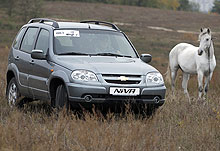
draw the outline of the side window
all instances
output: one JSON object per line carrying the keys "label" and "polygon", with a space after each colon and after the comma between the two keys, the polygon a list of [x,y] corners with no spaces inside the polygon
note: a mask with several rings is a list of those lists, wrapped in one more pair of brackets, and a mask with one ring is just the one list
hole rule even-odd
{"label": "side window", "polygon": [[21,50],[22,50],[26,52],[31,53],[31,52],[33,48],[35,38],[37,34],[38,28],[28,28],[28,29],[23,39],[21,46]]}
{"label": "side window", "polygon": [[43,29],[41,29],[38,39],[36,44],[36,48],[35,49],[43,50],[44,54],[46,54],[48,49],[49,49],[49,32],[47,30]]}
{"label": "side window", "polygon": [[19,49],[19,44],[23,36],[26,29],[27,28],[22,28],[17,35],[13,43],[13,46],[15,49]]}

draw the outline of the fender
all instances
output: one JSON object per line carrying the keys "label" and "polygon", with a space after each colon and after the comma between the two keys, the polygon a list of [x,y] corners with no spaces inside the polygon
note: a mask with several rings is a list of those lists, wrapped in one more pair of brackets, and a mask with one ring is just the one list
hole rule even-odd
{"label": "fender", "polygon": [[[19,90],[21,95],[28,97],[31,97],[31,94],[29,93],[28,86],[22,85],[20,81],[19,72],[18,68],[17,67],[14,63],[10,63],[7,68],[7,72],[6,77],[7,80],[7,75],[9,71],[12,71],[15,77],[18,87]],[[7,85],[8,87],[8,82]]]}
{"label": "fender", "polygon": [[51,80],[55,78],[57,78],[63,80],[63,82],[67,83],[70,82],[69,78],[66,73],[67,72],[65,72],[61,70],[57,70],[57,71],[52,72],[48,80],[48,84],[50,84]]}
{"label": "fender", "polygon": [[6,78],[7,80],[7,75],[9,71],[12,71],[14,73],[17,83],[18,81],[17,85],[18,83],[21,87],[21,84],[19,78],[19,73],[18,75],[19,72],[17,66],[13,63],[9,64],[7,67],[7,71]]}
{"label": "fender", "polygon": [[[16,64],[12,64],[12,63],[7,66],[7,67],[5,79],[6,79],[6,86],[5,93],[7,97],[8,82],[9,83],[8,79],[7,75],[8,77],[8,72],[12,72],[14,75],[17,82],[18,80],[17,76],[18,78],[18,73],[17,75],[18,71],[17,73],[18,70],[16,66],[14,65]],[[17,83],[18,85],[18,89],[20,89],[20,85],[18,81]]]}
{"label": "fender", "polygon": [[[68,75],[66,74],[67,73],[61,70],[57,70],[57,71],[52,72],[48,80],[47,86],[48,84],[48,90],[50,90],[50,84],[52,80],[56,78],[62,80],[65,85],[66,89],[67,88],[66,83],[69,83],[70,81]],[[68,89],[67,90],[68,92]]]}

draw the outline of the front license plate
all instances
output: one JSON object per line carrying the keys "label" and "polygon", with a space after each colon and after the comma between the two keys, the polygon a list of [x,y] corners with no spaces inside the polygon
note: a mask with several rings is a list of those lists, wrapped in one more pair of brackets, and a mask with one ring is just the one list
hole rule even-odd
{"label": "front license plate", "polygon": [[110,90],[110,94],[115,95],[130,96],[136,96],[140,94],[140,88],[123,88],[111,87]]}

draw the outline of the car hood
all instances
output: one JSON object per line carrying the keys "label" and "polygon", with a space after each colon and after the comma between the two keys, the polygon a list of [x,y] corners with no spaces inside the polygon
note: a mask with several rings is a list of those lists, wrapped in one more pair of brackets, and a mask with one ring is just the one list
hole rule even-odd
{"label": "car hood", "polygon": [[118,57],[110,56],[57,56],[55,62],[59,64],[59,65],[69,69],[69,70],[73,70],[82,69],[89,70],[97,74],[125,74],[140,75],[144,75],[148,73],[148,72],[152,72],[157,71],[155,68],[148,64],[143,62],[141,59],[137,58]]}

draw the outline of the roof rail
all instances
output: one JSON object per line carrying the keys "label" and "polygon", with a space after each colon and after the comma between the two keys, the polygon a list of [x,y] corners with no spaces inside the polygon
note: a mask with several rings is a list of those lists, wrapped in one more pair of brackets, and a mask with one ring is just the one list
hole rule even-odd
{"label": "roof rail", "polygon": [[55,28],[59,28],[59,26],[57,22],[53,20],[45,18],[35,18],[31,19],[28,23],[28,24],[31,23],[37,22],[41,23],[48,22],[52,22],[53,24],[51,25]]}
{"label": "roof rail", "polygon": [[108,22],[102,21],[82,21],[79,23],[94,23],[98,25],[99,25],[101,24],[99,23],[108,25],[112,26],[113,29],[120,31],[120,29],[114,24]]}

